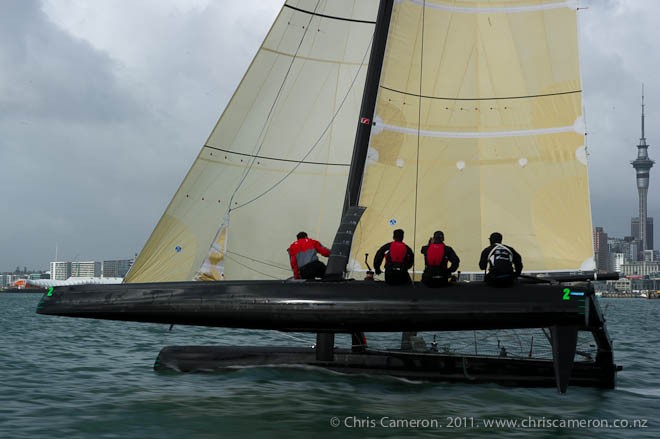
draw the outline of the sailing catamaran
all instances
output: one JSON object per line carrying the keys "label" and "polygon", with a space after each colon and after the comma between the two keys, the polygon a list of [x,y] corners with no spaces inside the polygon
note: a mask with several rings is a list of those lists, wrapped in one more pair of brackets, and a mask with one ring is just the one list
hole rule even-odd
{"label": "sailing catamaran", "polygon": [[[617,369],[602,315],[590,283],[594,268],[577,38],[576,2],[570,0],[287,0],[235,93],[122,285],[57,288],[45,295],[38,308],[39,313],[93,318],[318,333],[315,348],[211,347],[170,347],[162,350],[155,367],[194,370],[258,364],[309,364],[346,372],[374,373],[416,378],[544,386],[556,384],[563,393],[569,384],[613,388]],[[479,254],[491,232],[498,230],[523,254],[527,274],[546,273],[546,283],[521,283],[511,288],[491,288],[480,282],[462,283],[443,289],[429,289],[420,284],[393,287],[377,281],[360,280],[368,270],[364,255],[375,251],[391,234],[393,228],[405,228],[408,243],[417,250],[435,230],[442,229],[461,257],[462,270],[477,273]],[[549,327],[553,358],[542,359],[377,349],[336,349],[333,334],[366,331],[439,331]],[[299,229],[334,245],[323,281],[291,282],[285,250]],[[591,332],[597,346],[596,356],[575,362],[577,332]],[[412,273],[417,281],[423,267],[415,266]]]}

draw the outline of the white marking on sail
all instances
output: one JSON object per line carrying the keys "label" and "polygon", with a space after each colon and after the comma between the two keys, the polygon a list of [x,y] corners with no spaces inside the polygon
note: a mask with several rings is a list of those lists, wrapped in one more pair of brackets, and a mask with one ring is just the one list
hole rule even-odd
{"label": "white marking on sail", "polygon": [[586,147],[583,145],[576,149],[576,157],[578,161],[584,165],[587,165],[587,156]]}
{"label": "white marking on sail", "polygon": [[509,137],[517,137],[574,132],[583,133],[580,131],[576,131],[575,125],[539,129],[489,132],[456,132],[442,131],[420,130],[413,128],[402,127],[386,124],[382,124],[381,129],[405,134],[418,135],[422,137],[453,138],[486,138]]}
{"label": "white marking on sail", "polygon": [[476,14],[477,13],[520,13],[543,10],[548,10],[564,8],[569,8],[576,9],[579,5],[578,0],[568,0],[550,4],[543,4],[523,6],[482,7],[461,7],[449,5],[431,4],[422,0],[395,0],[395,3],[409,2],[432,9],[437,9],[451,12]]}

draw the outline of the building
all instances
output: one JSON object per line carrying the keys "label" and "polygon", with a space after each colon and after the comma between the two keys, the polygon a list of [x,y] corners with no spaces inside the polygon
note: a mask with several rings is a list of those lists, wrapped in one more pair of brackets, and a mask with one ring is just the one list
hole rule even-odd
{"label": "building", "polygon": [[596,261],[596,269],[600,272],[609,272],[611,268],[609,257],[608,235],[607,234],[602,227],[596,227],[593,233],[594,253]]}
{"label": "building", "polygon": [[608,244],[610,267],[611,271],[621,272],[621,265],[624,263],[628,263],[636,259],[638,243],[639,242],[630,237],[623,238],[625,239],[608,237]]}
{"label": "building", "polygon": [[111,260],[103,261],[102,272],[103,277],[125,277],[132,265],[133,261],[132,259],[126,259],[124,260]]}
{"label": "building", "polygon": [[71,277],[101,277],[102,269],[102,263],[95,261],[86,261],[84,262],[71,262]]}
{"label": "building", "polygon": [[124,278],[131,267],[134,261],[133,259],[125,259],[123,260],[91,261],[61,262],[51,262],[50,267],[51,279],[56,280],[66,280],[70,278]]}
{"label": "building", "polygon": [[635,261],[631,262],[622,264],[621,269],[621,274],[628,277],[632,276],[635,277],[643,277],[654,276],[660,273],[660,261]]}
{"label": "building", "polygon": [[636,259],[643,255],[644,250],[648,249],[652,249],[654,243],[647,240],[647,197],[650,175],[650,170],[655,162],[648,157],[648,145],[646,142],[644,131],[644,95],[642,86],[642,105],[641,128],[641,136],[639,144],[637,145],[638,151],[637,157],[631,164],[635,170],[639,201],[638,230],[638,238],[640,241],[640,256]]}
{"label": "building", "polygon": [[610,267],[611,271],[616,272],[621,272],[622,268],[622,266],[626,261],[624,253],[611,253],[610,256],[610,263],[611,263]]}
{"label": "building", "polygon": [[[654,246],[653,217],[647,217],[646,226],[646,242],[648,247],[644,250],[652,250]],[[633,217],[631,220],[631,235],[637,240],[641,241],[640,234],[640,228],[639,217]]]}
{"label": "building", "polygon": [[56,280],[65,280],[71,277],[72,269],[71,262],[56,261],[58,262],[51,262],[50,267],[51,279]]}

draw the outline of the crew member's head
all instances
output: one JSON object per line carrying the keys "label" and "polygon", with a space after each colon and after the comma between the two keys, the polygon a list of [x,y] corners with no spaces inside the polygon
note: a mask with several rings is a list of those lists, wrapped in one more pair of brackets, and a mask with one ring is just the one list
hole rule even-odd
{"label": "crew member's head", "polygon": [[403,241],[404,235],[404,231],[401,229],[395,229],[393,233],[393,237],[394,241]]}
{"label": "crew member's head", "polygon": [[308,237],[307,233],[302,231],[297,234],[297,239],[303,239]]}
{"label": "crew member's head", "polygon": [[444,242],[444,233],[441,231],[435,231],[433,235],[433,243],[440,243]]}
{"label": "crew member's head", "polygon": [[502,242],[502,234],[498,233],[499,232],[495,232],[491,234],[489,238],[491,244],[500,243]]}

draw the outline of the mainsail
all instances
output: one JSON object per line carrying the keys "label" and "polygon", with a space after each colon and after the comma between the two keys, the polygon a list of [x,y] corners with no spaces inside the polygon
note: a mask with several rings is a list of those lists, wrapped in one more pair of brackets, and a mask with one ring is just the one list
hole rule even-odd
{"label": "mainsail", "polygon": [[126,282],[168,281],[217,278],[224,271],[224,279],[285,278],[291,275],[286,250],[298,231],[304,230],[327,245],[331,243],[339,222],[350,161],[378,2],[374,0],[289,0],[283,7],[238,88],[127,277]]}
{"label": "mainsail", "polygon": [[[371,253],[390,237],[394,228],[404,228],[407,242],[418,252],[436,229],[444,231],[447,242],[459,253],[462,271],[478,271],[479,254],[493,231],[502,232],[506,242],[522,251],[526,271],[593,270],[593,252],[579,64],[575,2],[526,0],[491,1],[396,0],[391,21],[359,205],[367,207],[353,242],[351,269],[366,270],[362,263],[365,253]],[[423,270],[423,262],[417,262],[415,271]]]}
{"label": "mainsail", "polygon": [[[441,230],[460,256],[462,271],[476,271],[479,254],[491,232],[498,231],[523,254],[526,271],[569,271],[594,269],[577,36],[576,3],[557,0],[395,0],[393,4],[379,84],[364,83],[379,5],[377,0],[288,0],[281,11],[233,97],[127,277],[126,282],[167,281],[201,279],[289,278],[286,248],[300,229],[329,245],[340,221],[356,128],[361,122],[373,124],[358,204],[367,208],[356,231],[348,270],[355,273],[365,270],[364,253],[373,253],[398,227],[406,230],[406,240],[417,252],[435,230]],[[364,87],[378,86],[374,118],[359,114]],[[424,269],[419,261],[415,271]]]}

